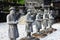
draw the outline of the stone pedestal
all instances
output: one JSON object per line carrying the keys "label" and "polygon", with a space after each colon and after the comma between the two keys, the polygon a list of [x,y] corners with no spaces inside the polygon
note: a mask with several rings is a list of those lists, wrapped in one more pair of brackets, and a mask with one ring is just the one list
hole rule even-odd
{"label": "stone pedestal", "polygon": [[31,35],[36,38],[43,38],[48,35],[46,34],[48,33],[45,33],[39,34],[35,33]]}
{"label": "stone pedestal", "polygon": [[51,28],[46,29],[48,30],[48,33],[51,33],[57,30],[58,29]]}

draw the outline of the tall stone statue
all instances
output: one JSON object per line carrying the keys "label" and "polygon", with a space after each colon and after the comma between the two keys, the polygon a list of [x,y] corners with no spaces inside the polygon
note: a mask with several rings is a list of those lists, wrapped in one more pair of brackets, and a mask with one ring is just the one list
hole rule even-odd
{"label": "tall stone statue", "polygon": [[48,9],[44,9],[43,21],[43,25],[45,30],[45,32],[48,26],[48,22],[49,16]]}
{"label": "tall stone statue", "polygon": [[36,23],[37,33],[40,34],[41,34],[40,29],[42,29],[42,24],[43,18],[43,14],[42,10],[38,10],[38,12],[36,16]]}
{"label": "tall stone statue", "polygon": [[27,24],[26,27],[27,37],[31,37],[31,32],[33,32],[32,23],[33,23],[32,14],[30,9],[28,9],[27,12],[27,21],[26,19]]}
{"label": "tall stone statue", "polygon": [[27,25],[26,26],[27,36],[30,37],[31,37],[31,32],[33,32],[33,27],[32,26],[34,25],[32,25],[35,20],[36,16],[35,18],[36,14],[36,12],[33,6],[31,4],[28,8],[27,13],[27,17],[26,21]]}
{"label": "tall stone statue", "polygon": [[50,10],[49,11],[49,15],[48,26],[50,28],[46,29],[48,30],[48,33],[52,33],[52,32],[57,30],[53,28],[52,27],[54,21],[54,17],[52,16],[52,12],[54,11]]}
{"label": "tall stone statue", "polygon": [[54,11],[50,10],[49,13],[49,23],[48,23],[50,28],[52,28],[53,23],[54,21],[54,17],[52,16],[52,12]]}
{"label": "tall stone statue", "polygon": [[9,36],[10,40],[17,40],[15,39],[19,37],[19,35],[17,25],[18,23],[16,14],[15,7],[12,7],[8,10],[10,10],[10,14],[7,15],[7,22],[9,26]]}

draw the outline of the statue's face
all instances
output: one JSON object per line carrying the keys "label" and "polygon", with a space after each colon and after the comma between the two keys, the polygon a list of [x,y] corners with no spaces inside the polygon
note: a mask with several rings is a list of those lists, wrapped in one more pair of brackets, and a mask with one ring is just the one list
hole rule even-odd
{"label": "statue's face", "polygon": [[42,12],[40,11],[42,10],[38,10],[38,13]]}
{"label": "statue's face", "polygon": [[14,10],[10,10],[10,14],[15,14],[16,11]]}
{"label": "statue's face", "polygon": [[37,13],[39,14],[42,14],[42,11],[40,10],[39,9]]}
{"label": "statue's face", "polygon": [[48,10],[44,10],[44,13],[48,13]]}

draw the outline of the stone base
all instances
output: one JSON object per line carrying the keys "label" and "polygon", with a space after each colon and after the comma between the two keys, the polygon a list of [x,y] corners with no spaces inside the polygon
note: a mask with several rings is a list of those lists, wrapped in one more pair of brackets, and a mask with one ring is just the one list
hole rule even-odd
{"label": "stone base", "polygon": [[47,29],[49,34],[53,32],[53,29],[51,28],[49,28]]}
{"label": "stone base", "polygon": [[47,33],[43,33],[42,35],[43,37],[47,36]]}
{"label": "stone base", "polygon": [[47,30],[42,30],[41,33],[43,34],[45,34],[43,33],[48,34]]}
{"label": "stone base", "polygon": [[41,31],[41,34],[36,33],[32,34],[33,37],[38,38],[43,38],[47,36],[47,34],[49,34],[57,30],[57,29],[52,28],[48,28],[46,31],[44,30]]}
{"label": "stone base", "polygon": [[46,29],[48,30],[48,33],[51,33],[57,30],[58,29],[51,28]]}
{"label": "stone base", "polygon": [[53,31],[57,31],[58,30],[53,28]]}
{"label": "stone base", "polygon": [[30,38],[24,37],[26,38],[22,38],[19,40],[41,40],[39,39],[34,37]]}
{"label": "stone base", "polygon": [[31,35],[36,38],[43,38],[48,35],[46,34],[48,33],[39,34],[35,33]]}

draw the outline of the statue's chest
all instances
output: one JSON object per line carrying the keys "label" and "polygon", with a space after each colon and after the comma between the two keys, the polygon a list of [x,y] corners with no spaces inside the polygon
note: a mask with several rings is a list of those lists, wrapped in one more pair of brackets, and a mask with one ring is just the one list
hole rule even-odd
{"label": "statue's chest", "polygon": [[45,18],[49,18],[49,14],[47,14],[46,13]]}
{"label": "statue's chest", "polygon": [[29,18],[29,20],[32,20],[33,19],[33,15],[30,15]]}
{"label": "statue's chest", "polygon": [[43,15],[39,14],[38,18],[41,19],[43,19]]}
{"label": "statue's chest", "polygon": [[11,21],[16,21],[16,15],[11,15],[10,18]]}

